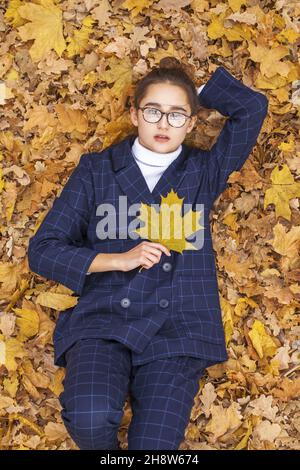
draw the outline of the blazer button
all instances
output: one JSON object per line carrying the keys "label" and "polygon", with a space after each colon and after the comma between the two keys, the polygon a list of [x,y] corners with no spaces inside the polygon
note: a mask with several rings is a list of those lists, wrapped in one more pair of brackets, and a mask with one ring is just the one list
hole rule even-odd
{"label": "blazer button", "polygon": [[165,308],[169,305],[169,301],[166,299],[161,299],[159,302],[160,307]]}
{"label": "blazer button", "polygon": [[130,304],[131,303],[129,298],[123,298],[121,301],[122,308],[123,307],[125,308],[128,307]]}
{"label": "blazer button", "polygon": [[172,264],[168,262],[164,262],[166,263],[163,263],[162,267],[165,272],[169,272],[172,268]]}

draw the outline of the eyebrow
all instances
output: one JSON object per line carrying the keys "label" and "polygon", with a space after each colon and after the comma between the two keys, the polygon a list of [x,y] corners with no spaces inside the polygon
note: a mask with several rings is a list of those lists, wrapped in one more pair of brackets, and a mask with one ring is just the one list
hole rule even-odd
{"label": "eyebrow", "polygon": [[[149,102],[145,104],[144,107],[147,106],[151,105],[152,106],[156,106],[160,107],[162,106],[158,103],[153,102]],[[179,106],[170,106],[170,109],[176,109],[181,110],[186,112],[188,111],[184,108]]]}

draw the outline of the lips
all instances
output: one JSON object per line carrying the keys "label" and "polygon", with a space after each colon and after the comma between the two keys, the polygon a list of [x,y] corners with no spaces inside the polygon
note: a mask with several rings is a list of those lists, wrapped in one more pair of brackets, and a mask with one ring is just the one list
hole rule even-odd
{"label": "lips", "polygon": [[167,136],[162,134],[157,134],[159,135],[155,135],[154,138],[157,140],[161,141],[165,141],[165,142],[171,139]]}

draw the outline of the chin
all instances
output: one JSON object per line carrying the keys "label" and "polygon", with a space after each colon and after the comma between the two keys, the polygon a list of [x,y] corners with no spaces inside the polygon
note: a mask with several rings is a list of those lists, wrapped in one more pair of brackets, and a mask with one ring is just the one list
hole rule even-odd
{"label": "chin", "polygon": [[151,147],[155,147],[156,150],[161,153],[166,153],[171,152],[174,146],[175,145],[170,142],[165,143],[153,142],[155,143],[151,145]]}
{"label": "chin", "polygon": [[164,147],[164,149],[163,149],[159,146],[157,146],[157,147],[153,149],[153,151],[159,153],[163,154],[165,153],[169,153],[173,150],[170,148],[171,149]]}

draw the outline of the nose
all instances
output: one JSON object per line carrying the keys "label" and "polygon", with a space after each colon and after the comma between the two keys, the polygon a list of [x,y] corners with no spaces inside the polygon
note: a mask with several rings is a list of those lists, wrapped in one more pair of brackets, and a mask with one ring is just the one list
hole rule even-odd
{"label": "nose", "polygon": [[161,118],[159,122],[158,123],[158,127],[161,128],[165,129],[169,127],[169,124],[167,119],[167,115],[165,113]]}

